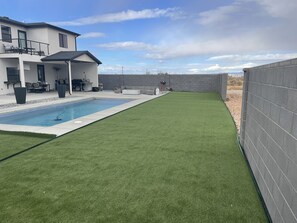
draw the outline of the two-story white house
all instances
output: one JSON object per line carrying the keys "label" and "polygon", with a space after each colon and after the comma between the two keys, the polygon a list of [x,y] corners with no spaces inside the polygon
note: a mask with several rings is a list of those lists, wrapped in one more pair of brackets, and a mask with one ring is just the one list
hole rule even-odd
{"label": "two-story white house", "polygon": [[77,51],[77,43],[76,39],[80,34],[62,28],[45,23],[24,23],[0,16],[0,94],[4,94],[13,93],[13,87],[18,86],[27,87],[37,83],[41,83],[45,85],[47,90],[55,90],[58,83],[67,84],[70,95],[73,90],[83,90],[80,88],[77,89],[77,83],[83,83],[84,90],[90,90],[94,87],[98,87],[98,67],[101,62],[93,55],[88,51]]}

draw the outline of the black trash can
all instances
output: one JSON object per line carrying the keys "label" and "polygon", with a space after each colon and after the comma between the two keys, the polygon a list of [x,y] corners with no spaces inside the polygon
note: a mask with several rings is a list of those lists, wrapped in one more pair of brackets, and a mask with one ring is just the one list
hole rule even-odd
{"label": "black trash can", "polygon": [[65,98],[66,89],[66,85],[57,85],[57,89],[59,97],[60,98]]}
{"label": "black trash can", "polygon": [[16,101],[17,104],[25,104],[26,102],[26,95],[27,91],[26,87],[15,87],[14,90]]}

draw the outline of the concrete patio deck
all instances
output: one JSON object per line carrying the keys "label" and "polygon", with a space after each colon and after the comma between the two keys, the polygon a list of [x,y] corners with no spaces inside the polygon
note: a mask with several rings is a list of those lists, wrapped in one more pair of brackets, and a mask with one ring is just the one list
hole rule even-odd
{"label": "concrete patio deck", "polygon": [[65,98],[58,98],[57,92],[45,92],[40,94],[34,93],[27,93],[27,104],[16,104],[14,95],[0,95],[0,114],[29,109],[48,106],[49,105],[56,105],[71,102],[79,101],[84,99],[93,98],[102,98],[133,99],[133,101],[108,109],[101,111],[66,122],[49,127],[37,126],[13,125],[4,124],[0,124],[0,130],[11,131],[18,131],[40,133],[49,134],[53,134],[59,136],[67,133],[87,125],[94,122],[115,114],[135,106],[164,95],[164,93],[159,95],[128,95],[116,94],[112,91],[104,91],[100,92],[75,92],[71,95],[67,94]]}

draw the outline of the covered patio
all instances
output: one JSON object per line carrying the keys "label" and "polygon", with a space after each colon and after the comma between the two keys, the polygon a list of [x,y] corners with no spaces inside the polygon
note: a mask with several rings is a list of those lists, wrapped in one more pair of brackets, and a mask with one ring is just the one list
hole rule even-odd
{"label": "covered patio", "polygon": [[2,60],[6,66],[3,65],[1,70],[3,73],[7,73],[7,79],[5,78],[3,83],[3,93],[6,94],[13,93],[13,88],[16,86],[27,87],[28,91],[36,92],[51,91],[56,90],[58,84],[65,84],[71,95],[73,91],[91,91],[93,87],[98,87],[98,66],[102,63],[88,51],[63,51],[52,55],[40,58],[41,57],[22,54],[13,54],[1,55]]}
{"label": "covered patio", "polygon": [[52,68],[56,71],[57,75],[55,81],[55,86],[58,84],[64,84],[68,85],[69,93],[71,95],[73,90],[87,91],[91,91],[93,87],[98,87],[98,76],[97,67],[103,63],[99,60],[88,51],[63,51],[43,58],[40,60],[48,64],[54,64]]}

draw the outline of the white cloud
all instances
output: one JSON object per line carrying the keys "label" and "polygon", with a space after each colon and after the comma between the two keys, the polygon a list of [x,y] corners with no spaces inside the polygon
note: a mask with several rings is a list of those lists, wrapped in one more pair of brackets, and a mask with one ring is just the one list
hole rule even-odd
{"label": "white cloud", "polygon": [[[194,39],[187,42],[179,43],[174,42],[168,43],[161,43],[158,45],[154,45],[142,42],[131,41],[121,42],[115,42],[100,44],[96,46],[110,50],[121,50],[144,51],[144,58],[160,61],[182,58],[188,58],[206,55],[220,55],[210,57],[207,61],[214,61],[218,60],[225,61],[248,61],[246,62],[255,61],[271,61],[291,59],[297,57],[297,47],[293,48],[291,44],[285,41],[281,43],[271,39],[267,39],[264,34],[259,32],[257,36],[253,33],[240,35],[216,39],[216,38],[204,41],[205,40]],[[253,52],[273,52],[273,48],[275,50],[277,45],[278,50],[296,50],[296,53],[278,53],[256,54],[250,54]]]}
{"label": "white cloud", "polygon": [[272,18],[287,18],[292,19],[297,18],[297,0],[236,0],[233,3],[210,10],[206,11],[200,13],[198,21],[201,25],[206,25],[204,26],[213,25],[224,24],[224,26],[228,26],[229,24],[240,23],[245,19],[252,24],[260,17]]}
{"label": "white cloud", "polygon": [[125,41],[127,42],[114,42],[102,44],[95,45],[98,47],[107,49],[112,50],[151,50],[155,47],[152,45],[141,42],[129,41]]}
{"label": "white cloud", "polygon": [[286,60],[294,58],[297,58],[297,53],[285,53],[283,54],[279,53],[275,53],[273,54],[266,54],[248,55],[240,55],[236,54],[230,55],[224,55],[211,57],[207,60],[212,61],[271,61],[282,60]]}
{"label": "white cloud", "polygon": [[91,32],[83,34],[78,38],[96,38],[103,37],[106,35],[104,33],[96,32]]}
{"label": "white cloud", "polygon": [[[230,4],[200,13],[197,24],[197,15],[189,13],[187,20],[182,20],[161,28],[156,24],[156,28],[153,33],[152,30],[147,30],[147,39],[154,33],[160,40],[159,44],[139,41],[136,37],[130,41],[105,43],[96,46],[109,50],[127,50],[140,51],[137,56],[141,55],[145,58],[150,59],[147,63],[155,63],[157,68],[169,63],[178,65],[178,67],[166,67],[161,71],[173,73],[177,72],[182,73],[204,73],[227,72],[240,72],[244,68],[258,65],[279,60],[284,60],[297,57],[297,47],[296,43],[297,29],[295,24],[297,13],[297,0],[235,0]],[[160,8],[146,12],[142,11],[130,11],[134,13],[125,12],[103,15],[98,18],[93,17],[89,17],[85,20],[78,20],[74,21],[77,25],[82,24],[105,22],[117,22],[135,19],[165,17],[176,18],[180,11],[176,9],[172,10],[172,15],[168,12],[163,11],[157,12]],[[140,73],[135,66],[135,73]],[[127,17],[121,14],[130,14]],[[195,16],[196,20],[192,21],[193,16]],[[122,68],[117,68],[120,73]],[[181,61],[185,64],[177,64]],[[143,74],[146,70],[142,68]]]}
{"label": "white cloud", "polygon": [[99,68],[99,73],[104,74],[122,74],[122,70],[123,72],[123,74],[144,74],[146,70],[145,66],[141,66],[137,65],[133,66],[116,64],[114,65],[104,65],[102,64]]}
{"label": "white cloud", "polygon": [[209,25],[218,23],[223,21],[230,17],[230,14],[232,14],[239,11],[240,9],[240,7],[236,4],[234,2],[234,4],[226,6],[219,7],[215,9],[207,11],[202,12],[199,14],[200,18],[199,18],[198,22],[203,25]]}
{"label": "white cloud", "polygon": [[[266,40],[266,36],[258,33],[258,37],[251,32],[251,36],[246,34],[223,38],[207,40],[208,41],[194,39],[190,41],[182,43],[162,43],[158,45],[154,45],[142,42],[131,41],[121,42],[115,42],[100,44],[96,47],[104,48],[108,50],[121,50],[144,51],[143,58],[153,59],[158,61],[162,61],[170,59],[183,58],[205,55],[215,55],[222,54],[219,56],[214,56],[207,59],[210,61],[220,60],[231,61],[270,61],[291,59],[297,57],[297,53],[278,53],[256,54],[249,54],[252,52],[266,51],[267,53],[277,46],[277,43],[271,40]],[[294,49],[289,45],[287,48],[286,41],[283,46],[279,45],[279,49]],[[239,51],[242,54],[238,54]]]}
{"label": "white cloud", "polygon": [[295,18],[297,17],[296,13],[297,9],[297,1],[295,0],[251,0],[244,0],[247,1],[253,1],[260,5],[261,6],[272,16],[274,17],[289,18]]}
{"label": "white cloud", "polygon": [[155,46],[152,50],[146,53],[145,57],[147,58],[160,60],[169,59],[188,57],[205,55],[212,54],[210,55],[221,54],[243,52],[248,52],[256,50],[264,50],[268,48],[264,41],[256,36],[246,36],[236,35],[238,36],[224,37],[216,38],[208,40],[204,40],[194,39],[187,42],[177,44],[175,43],[164,45]]}
{"label": "white cloud", "polygon": [[193,74],[202,73],[219,73],[226,72],[224,73],[233,72],[241,72],[244,68],[248,68],[253,67],[258,65],[255,63],[246,63],[244,64],[235,65],[227,66],[223,66],[219,64],[215,64],[202,68],[192,68],[188,69],[188,72]]}
{"label": "white cloud", "polygon": [[180,18],[182,14],[182,13],[179,9],[175,8],[171,8],[161,9],[157,8],[155,9],[146,9],[138,11],[132,10],[130,10],[114,13],[105,14],[87,17],[77,19],[70,21],[68,21],[52,22],[52,24],[60,26],[78,26],[95,24],[100,23],[113,23],[126,21],[140,19],[149,19],[162,17],[166,17],[174,19]]}
{"label": "white cloud", "polygon": [[245,63],[243,64],[228,65],[214,64],[209,64],[190,67],[186,68],[182,68],[179,66],[169,66],[171,65],[160,66],[156,64],[141,66],[143,65],[121,65],[117,64],[113,65],[101,65],[99,69],[99,73],[104,74],[122,74],[122,66],[123,68],[123,74],[143,74],[147,73],[152,74],[164,73],[166,72],[170,74],[206,74],[223,73],[227,73],[242,72],[242,69],[256,66],[259,64],[253,63]]}
{"label": "white cloud", "polygon": [[137,63],[134,65],[129,65],[123,64],[125,65],[119,64],[104,64],[100,65],[99,69],[99,73],[102,74],[122,74],[122,66],[123,68],[123,73],[126,74],[156,74],[160,73],[181,74],[187,74],[188,70],[181,66],[177,64],[178,65],[165,64],[161,64],[157,62],[148,64],[149,63],[139,62],[141,63]]}
{"label": "white cloud", "polygon": [[245,64],[229,66],[222,66],[218,64],[216,64],[212,66],[202,69],[204,71],[210,71],[214,72],[215,71],[227,71],[242,70],[244,68],[248,68],[258,65],[254,63],[247,63]]}

